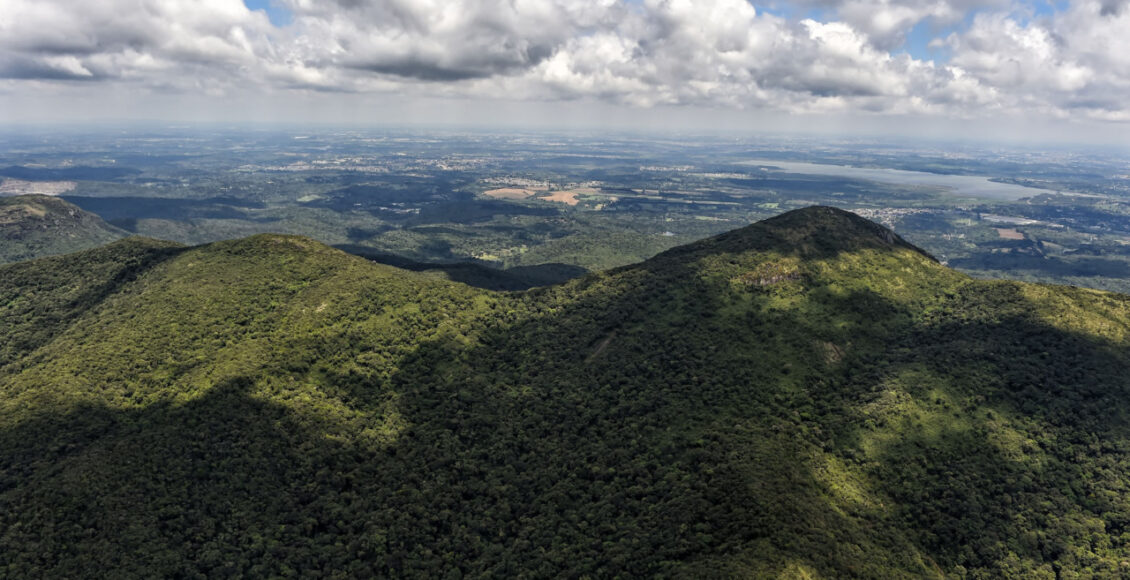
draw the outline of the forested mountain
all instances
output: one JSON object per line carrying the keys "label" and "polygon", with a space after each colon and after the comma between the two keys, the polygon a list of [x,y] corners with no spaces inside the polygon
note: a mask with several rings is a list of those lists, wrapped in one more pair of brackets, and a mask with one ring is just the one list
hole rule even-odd
{"label": "forested mountain", "polygon": [[492,292],[371,262],[300,237],[269,235],[188,248],[133,237],[95,250],[4,266],[0,274],[0,577],[478,577],[1107,578],[1130,574],[1130,296],[1066,287],[974,280],[948,269],[883,227],[831,207],[803,209],[661,254],[643,263],[519,293]]}
{"label": "forested mountain", "polygon": [[8,263],[88,249],[125,237],[128,233],[104,222],[101,218],[57,197],[46,195],[21,195],[6,197],[0,196],[0,264]]}

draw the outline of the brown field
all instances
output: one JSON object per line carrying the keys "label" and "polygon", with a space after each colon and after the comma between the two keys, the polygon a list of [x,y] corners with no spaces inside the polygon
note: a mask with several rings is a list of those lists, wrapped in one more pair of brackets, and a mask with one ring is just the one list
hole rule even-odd
{"label": "brown field", "polygon": [[1024,234],[1013,228],[995,228],[1000,238],[1010,240],[1022,240],[1025,238]]}
{"label": "brown field", "polygon": [[[540,199],[554,202],[565,203],[572,206],[577,204],[580,200],[576,199],[578,195],[594,195],[600,193],[598,189],[590,187],[581,187],[572,189],[553,192],[548,195],[541,196]],[[616,201],[614,197],[609,200]]]}
{"label": "brown field", "polygon": [[35,182],[16,179],[3,179],[0,183],[0,195],[22,195],[29,194],[58,195],[74,189],[78,185],[74,182],[68,181],[49,181]]}
{"label": "brown field", "polygon": [[525,199],[535,194],[534,191],[529,189],[515,188],[500,188],[498,189],[489,190],[484,192],[485,195],[493,198],[502,199]]}
{"label": "brown field", "polygon": [[577,205],[578,201],[576,191],[556,191],[539,198],[549,201],[563,203],[573,206]]}

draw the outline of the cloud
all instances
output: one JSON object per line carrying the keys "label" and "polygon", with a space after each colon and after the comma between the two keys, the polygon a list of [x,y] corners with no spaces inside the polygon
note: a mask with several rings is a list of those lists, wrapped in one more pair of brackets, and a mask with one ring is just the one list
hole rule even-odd
{"label": "cloud", "polygon": [[1100,16],[1119,16],[1129,3],[1127,0],[1105,0],[1100,3]]}
{"label": "cloud", "polygon": [[[682,106],[804,113],[910,114],[965,118],[1006,113],[1109,119],[1130,118],[1130,107],[1122,98],[1130,84],[1130,13],[1124,0],[1083,0],[1044,17],[1012,12],[1005,0],[801,0],[800,8],[820,8],[821,18],[798,19],[762,12],[747,0],[280,0],[290,18],[281,28],[237,0],[0,0],[0,75],[10,90],[49,91],[69,86],[128,86],[142,93],[192,95],[346,93],[486,99],[598,101],[633,107]],[[923,22],[953,30],[933,43],[948,49],[949,61],[918,60],[898,50],[911,30]]]}
{"label": "cloud", "polygon": [[1125,98],[1130,81],[1130,11],[1111,11],[1109,3],[1085,1],[1073,4],[1068,10],[1051,18],[1029,20],[1006,14],[987,14],[977,16],[968,30],[950,35],[945,41],[953,53],[951,62],[981,82],[997,88],[1002,107],[1031,109],[1062,117],[1085,116],[1101,119],[1130,118],[1130,108]]}
{"label": "cloud", "polygon": [[646,1],[642,10],[605,33],[574,39],[526,75],[530,85],[548,87],[567,97],[593,97],[644,106],[664,104],[725,106],[749,109],[766,108],[798,112],[841,110],[918,112],[947,109],[966,102],[984,100],[987,89],[951,70],[902,56],[894,56],[873,46],[867,35],[842,22],[825,23],[809,20],[794,23],[778,17],[760,14],[744,0],[685,1]]}
{"label": "cloud", "polygon": [[444,0],[391,0],[368,2],[349,0],[314,2],[307,0],[288,0],[287,6],[294,16],[295,58],[324,67],[334,67],[426,81],[455,81],[513,74],[535,66],[549,57],[570,38],[607,25],[621,9],[615,3],[565,0],[484,0],[477,2],[452,2]]}
{"label": "cloud", "polygon": [[886,50],[894,50],[903,45],[912,29],[921,23],[927,23],[936,30],[957,24],[972,12],[989,9],[996,10],[1008,10],[1010,0],[823,0],[822,5],[833,12],[838,19],[865,34],[876,47]]}
{"label": "cloud", "polygon": [[86,2],[27,0],[0,0],[0,77],[50,80],[141,79],[159,84],[168,83],[194,85],[195,81],[184,74],[203,66],[230,76],[233,83],[238,82],[237,75],[254,70],[270,50],[266,35],[270,25],[265,15],[249,11],[241,2],[218,0],[106,0]]}

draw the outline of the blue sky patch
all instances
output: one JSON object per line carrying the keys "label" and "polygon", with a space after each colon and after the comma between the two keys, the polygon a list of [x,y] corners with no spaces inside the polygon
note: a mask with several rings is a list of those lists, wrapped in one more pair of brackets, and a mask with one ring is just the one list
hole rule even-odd
{"label": "blue sky patch", "polygon": [[285,8],[279,3],[272,0],[243,0],[249,10],[261,10],[265,11],[271,23],[276,27],[281,27],[289,25],[293,20],[293,16],[290,11]]}
{"label": "blue sky patch", "polygon": [[960,28],[968,26],[963,24],[959,26],[951,26],[940,28],[928,18],[917,23],[908,33],[902,49],[912,57],[918,60],[931,60],[940,64],[947,62],[951,56],[948,47],[929,47],[930,43],[936,39],[943,39]]}

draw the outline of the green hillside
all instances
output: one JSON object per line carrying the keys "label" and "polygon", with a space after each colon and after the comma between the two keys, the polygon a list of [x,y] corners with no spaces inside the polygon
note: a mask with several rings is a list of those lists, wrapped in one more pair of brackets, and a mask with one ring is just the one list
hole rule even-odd
{"label": "green hillside", "polygon": [[125,237],[129,233],[105,223],[101,218],[57,197],[44,195],[22,195],[9,197],[0,197],[0,264],[8,263],[88,249]]}
{"label": "green hillside", "polygon": [[191,248],[132,238],[93,251],[0,267],[0,577],[461,577],[1106,578],[1130,574],[1130,399],[1130,297],[1091,290],[971,279],[946,268],[890,231],[846,212],[816,206],[666,252],[640,264],[520,293],[494,292],[374,263],[299,237],[267,235]]}

